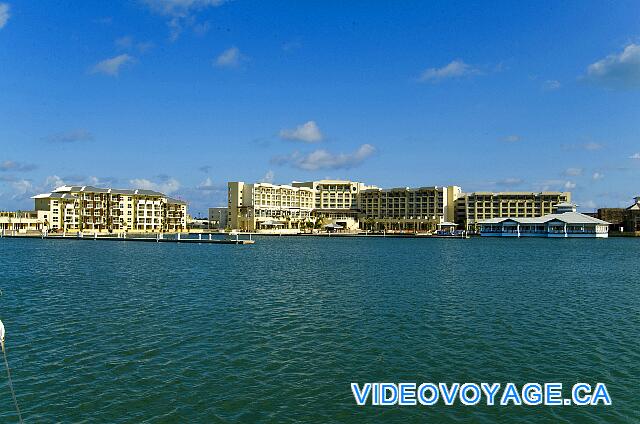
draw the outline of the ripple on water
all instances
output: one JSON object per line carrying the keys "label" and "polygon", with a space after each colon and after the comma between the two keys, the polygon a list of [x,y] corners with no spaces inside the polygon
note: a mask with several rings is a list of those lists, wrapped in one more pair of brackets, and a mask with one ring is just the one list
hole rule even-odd
{"label": "ripple on water", "polygon": [[[260,238],[254,246],[220,246],[0,239],[0,314],[7,328],[7,348],[20,404],[28,422],[110,422],[114,423],[217,422],[470,422],[609,422],[640,422],[640,405],[635,395],[640,382],[640,290],[638,282],[640,243],[632,239],[588,240],[426,240],[311,238]],[[579,408],[443,408],[355,408],[349,386],[350,381],[515,382],[606,382],[615,404],[611,407]],[[7,387],[0,396],[0,422],[15,419]]]}

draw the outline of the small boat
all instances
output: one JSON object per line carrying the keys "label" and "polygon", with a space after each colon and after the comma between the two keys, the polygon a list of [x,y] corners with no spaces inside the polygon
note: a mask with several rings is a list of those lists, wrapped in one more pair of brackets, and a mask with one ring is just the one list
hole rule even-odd
{"label": "small boat", "polygon": [[432,237],[437,238],[468,238],[470,237],[466,230],[456,230],[452,231],[444,230],[437,230]]}

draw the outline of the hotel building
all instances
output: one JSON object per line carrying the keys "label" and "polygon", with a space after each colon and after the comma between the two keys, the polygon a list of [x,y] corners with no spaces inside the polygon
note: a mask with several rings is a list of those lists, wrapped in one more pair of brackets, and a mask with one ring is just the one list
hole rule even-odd
{"label": "hotel building", "polygon": [[480,236],[505,237],[555,237],[604,238],[608,237],[609,222],[576,212],[576,206],[570,203],[556,204],[557,213],[549,214],[539,217],[507,217],[486,219],[479,222]]}
{"label": "hotel building", "polygon": [[457,186],[443,187],[397,188],[385,189],[373,188],[361,191],[359,202],[361,214],[360,225],[362,229],[377,231],[388,230],[430,231],[437,229],[437,225],[447,221],[452,222],[455,218],[455,207],[457,199],[461,196],[461,188]]}
{"label": "hotel building", "polygon": [[635,233],[635,235],[640,235],[640,196],[634,198],[634,203],[630,206],[626,208],[602,208],[598,209],[597,214],[598,218],[612,223],[612,231],[628,233]]}
{"label": "hotel building", "polygon": [[37,212],[33,211],[24,211],[10,212],[0,211],[0,234],[5,235],[16,234],[25,234],[29,232],[41,232],[43,228],[44,224],[43,220],[38,218]]}
{"label": "hotel building", "polygon": [[301,229],[312,222],[311,215],[315,202],[315,193],[312,188],[304,187],[296,187],[288,185],[276,185],[268,183],[260,183],[228,182],[228,220],[231,228],[246,231],[254,231],[262,229]]}
{"label": "hotel building", "polygon": [[105,188],[98,188],[90,186],[61,186],[51,192],[33,196],[37,216],[44,222],[45,228],[56,231],[120,232],[124,231],[149,233],[186,231],[187,206],[185,202],[171,198],[159,192],[138,189],[134,190]]}
{"label": "hotel building", "polygon": [[554,212],[554,205],[571,201],[571,192],[474,192],[465,194],[459,199],[456,208],[456,222],[463,225],[468,230],[473,231],[477,230],[479,222],[487,219],[508,217],[519,218],[529,218],[540,217]]}
{"label": "hotel building", "polygon": [[356,182],[345,180],[317,180],[319,181],[297,182],[291,183],[295,187],[308,188],[313,190],[314,194],[314,202],[312,214],[314,221],[326,225],[333,224],[338,225],[345,229],[352,230],[357,230],[359,226],[360,205],[359,203],[361,193],[368,189],[374,189],[376,186],[368,186],[360,182]]}

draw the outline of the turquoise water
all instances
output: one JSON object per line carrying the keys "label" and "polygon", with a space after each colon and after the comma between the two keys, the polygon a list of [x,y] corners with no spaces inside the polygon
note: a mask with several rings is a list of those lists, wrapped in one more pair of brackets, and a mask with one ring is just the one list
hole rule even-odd
{"label": "turquoise water", "polygon": [[[422,239],[263,237],[251,246],[0,239],[0,316],[7,329],[7,349],[18,399],[27,422],[175,423],[180,422],[360,422],[411,423],[434,422],[640,422],[640,239],[576,240]],[[567,387],[578,381],[606,383],[614,405],[590,407],[445,407],[355,407],[349,383],[380,382],[562,382]],[[5,377],[0,373],[0,422],[16,422]]]}

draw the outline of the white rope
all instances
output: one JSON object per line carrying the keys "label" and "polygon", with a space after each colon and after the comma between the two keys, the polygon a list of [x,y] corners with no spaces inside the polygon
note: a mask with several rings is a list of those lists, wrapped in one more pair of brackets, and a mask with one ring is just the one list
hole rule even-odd
{"label": "white rope", "polygon": [[0,320],[1,332],[2,332],[0,341],[1,345],[1,349],[3,353],[8,379],[8,381],[12,397],[16,410],[18,416],[19,422],[21,424],[23,423],[23,421],[15,393],[13,386],[11,375],[4,343],[4,327]]}
{"label": "white rope", "polygon": [[10,370],[7,359],[6,351],[4,347],[4,342],[2,342],[2,348],[8,379],[8,381],[14,403],[20,424],[24,423],[23,422],[20,409],[18,404],[13,386]]}

